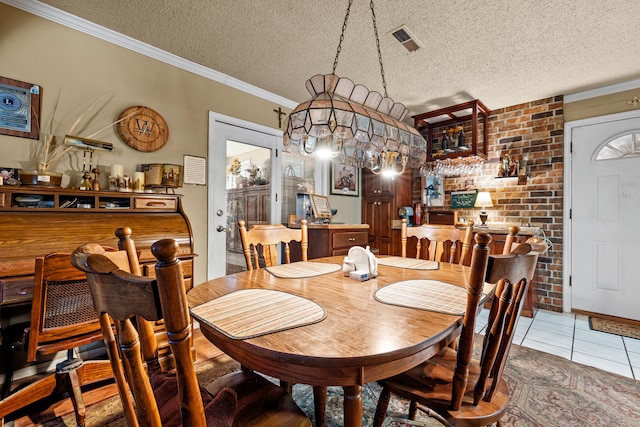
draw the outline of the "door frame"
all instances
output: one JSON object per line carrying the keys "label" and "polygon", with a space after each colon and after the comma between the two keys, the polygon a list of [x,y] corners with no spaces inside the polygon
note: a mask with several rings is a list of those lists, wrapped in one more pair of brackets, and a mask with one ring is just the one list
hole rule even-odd
{"label": "door frame", "polygon": [[[209,185],[207,191],[207,246],[208,250],[207,269],[207,280],[215,279],[213,261],[216,257],[212,256],[215,245],[214,238],[218,224],[226,227],[226,199],[224,210],[223,222],[215,221],[219,218],[215,212],[221,206],[216,207],[215,191],[219,182],[214,173],[216,169],[215,142],[220,125],[230,125],[250,131],[259,132],[276,138],[276,147],[264,147],[276,150],[271,157],[271,214],[272,220],[276,219],[280,212],[280,198],[275,196],[280,194],[281,180],[280,168],[281,152],[283,148],[283,132],[280,130],[211,111],[209,111],[208,158],[209,167],[207,173]],[[227,170],[225,165],[221,170]]]}
{"label": "door frame", "polygon": [[613,121],[636,118],[640,118],[640,110],[630,111],[565,122],[564,127],[564,165],[563,202],[564,206],[563,213],[563,253],[562,257],[563,261],[562,277],[563,287],[563,312],[571,312],[572,305],[571,301],[572,295],[572,290],[570,280],[572,273],[571,257],[572,245],[572,230],[570,214],[572,206],[571,202],[572,198],[571,192],[572,188],[572,162],[571,145],[573,138],[573,133],[574,128],[590,125],[600,124]]}

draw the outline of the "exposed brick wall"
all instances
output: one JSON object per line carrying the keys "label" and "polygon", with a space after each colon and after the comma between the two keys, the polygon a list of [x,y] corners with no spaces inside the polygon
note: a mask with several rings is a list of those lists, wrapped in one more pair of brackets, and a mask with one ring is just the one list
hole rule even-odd
{"label": "exposed brick wall", "polygon": [[[558,96],[517,105],[490,112],[488,120],[489,132],[487,144],[488,156],[481,175],[450,178],[445,179],[445,206],[451,206],[451,191],[465,190],[465,181],[473,179],[473,188],[491,192],[494,207],[488,209],[489,222],[524,224],[540,227],[552,244],[551,250],[541,259],[538,267],[537,288],[538,308],[562,312],[562,263],[563,241],[563,180],[564,164],[563,151],[564,143],[563,96]],[[524,155],[528,156],[527,171],[529,177],[526,185],[518,185],[518,178],[496,179],[499,161],[506,153],[522,162]],[[458,216],[479,221],[477,209],[458,211]]]}

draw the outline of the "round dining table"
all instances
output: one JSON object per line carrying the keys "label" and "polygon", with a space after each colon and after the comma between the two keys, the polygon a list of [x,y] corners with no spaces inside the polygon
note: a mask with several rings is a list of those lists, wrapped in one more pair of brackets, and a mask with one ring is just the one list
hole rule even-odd
{"label": "round dining table", "polygon": [[[278,277],[265,268],[237,273],[207,281],[196,286],[188,292],[188,303],[194,318],[199,322],[202,333],[210,342],[245,367],[292,384],[299,383],[315,386],[341,386],[344,391],[344,425],[350,427],[362,425],[363,405],[361,392],[364,384],[399,374],[427,360],[453,341],[460,333],[463,317],[460,313],[452,314],[385,303],[373,296],[377,290],[394,283],[415,280],[429,280],[443,282],[467,290],[470,267],[440,262],[432,269],[404,268],[379,264],[377,277],[364,281],[355,280],[343,274],[342,267],[344,255],[310,260],[314,263],[328,263],[336,266],[333,272],[307,277]],[[198,307],[237,291],[247,289],[262,289],[282,292],[314,302],[324,310],[324,318],[310,324],[248,338],[233,337],[206,321],[201,314],[196,314]]]}

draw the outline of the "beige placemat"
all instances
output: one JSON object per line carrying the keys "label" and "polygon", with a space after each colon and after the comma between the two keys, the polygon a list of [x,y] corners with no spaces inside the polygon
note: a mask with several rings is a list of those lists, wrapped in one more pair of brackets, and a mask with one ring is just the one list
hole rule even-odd
{"label": "beige placemat", "polygon": [[[378,289],[374,295],[375,299],[383,303],[456,315],[463,315],[466,310],[467,296],[467,291],[466,287],[460,287],[444,282],[432,280],[408,280],[388,285],[382,288]],[[485,296],[492,291],[494,284],[485,283],[483,293]]]}
{"label": "beige placemat", "polygon": [[247,339],[284,330],[312,324],[323,320],[326,316],[325,310],[321,306],[314,302],[298,296],[284,292],[264,289],[245,289],[233,292],[191,309],[191,313],[197,321],[208,324],[233,339]]}
{"label": "beige placemat", "polygon": [[318,276],[334,272],[341,270],[342,266],[337,264],[323,263],[305,261],[301,261],[288,264],[284,264],[276,266],[267,267],[266,270],[277,278],[302,278]]}
{"label": "beige placemat", "polygon": [[421,259],[409,258],[395,256],[378,258],[378,264],[387,266],[410,269],[429,270],[435,270],[439,269],[439,263],[435,261],[425,260]]}

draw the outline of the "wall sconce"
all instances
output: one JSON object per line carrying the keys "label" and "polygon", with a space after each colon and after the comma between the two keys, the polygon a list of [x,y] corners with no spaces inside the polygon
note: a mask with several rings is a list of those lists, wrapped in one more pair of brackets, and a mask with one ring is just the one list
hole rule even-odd
{"label": "wall sconce", "polygon": [[479,216],[481,221],[480,227],[487,227],[486,222],[488,217],[486,209],[488,207],[493,207],[492,199],[489,192],[479,192],[476,198],[474,207],[481,207],[481,212]]}

